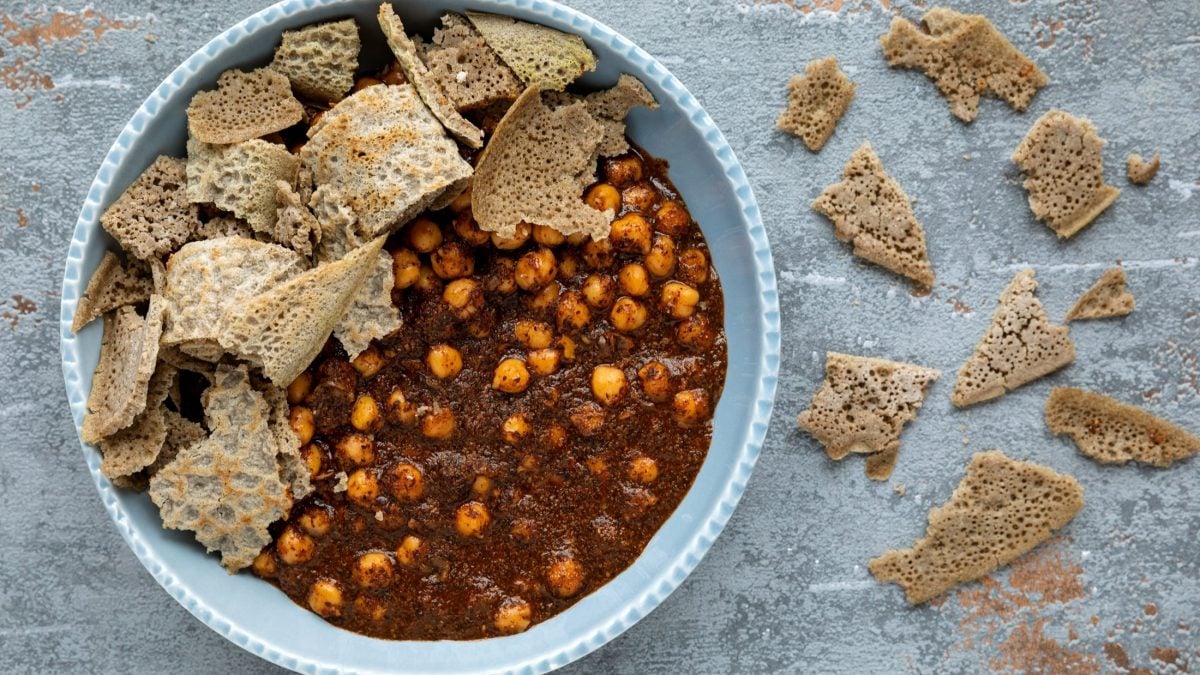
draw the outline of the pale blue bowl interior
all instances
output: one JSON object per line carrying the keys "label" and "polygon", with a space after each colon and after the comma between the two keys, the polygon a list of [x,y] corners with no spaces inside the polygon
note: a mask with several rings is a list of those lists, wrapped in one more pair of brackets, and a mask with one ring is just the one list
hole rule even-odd
{"label": "pale blue bowl interior", "polygon": [[[695,567],[727,521],[743,491],[761,447],[772,409],[779,358],[779,315],[773,264],[759,212],[743,171],[719,130],[693,97],[661,64],[612,30],[573,10],[542,0],[448,0],[444,2],[399,2],[396,8],[410,29],[428,34],[442,10],[478,9],[512,15],[582,35],[599,58],[599,69],[583,79],[590,86],[610,85],[622,71],[632,73],[646,83],[662,105],[657,111],[635,110],[629,118],[630,135],[644,148],[670,163],[670,175],[705,232],[724,287],[729,357],[727,384],[715,414],[713,447],[691,491],[632,567],[561,615],[516,636],[470,642],[393,642],[372,639],[336,628],[295,605],[279,591],[248,574],[230,576],[185,533],[163,530],[158,512],[146,496],[115,489],[99,474],[99,455],[86,444],[83,451],[109,514],[139,559],[169,593],[209,627],[249,651],[278,664],[304,672],[544,672],[578,658],[609,641],[658,605]],[[119,136],[100,169],[79,218],[67,260],[62,297],[62,345],[67,392],[77,427],[81,422],[102,335],[97,321],[75,337],[69,329],[79,295],[103,254],[114,243],[97,225],[99,214],[158,154],[184,155],[186,107],[195,90],[211,87],[222,70],[267,63],[283,30],[323,20],[355,16],[363,30],[365,66],[382,66],[386,51],[374,19],[378,4],[369,0],[286,0],[240,23],[198,51],[158,87]]]}

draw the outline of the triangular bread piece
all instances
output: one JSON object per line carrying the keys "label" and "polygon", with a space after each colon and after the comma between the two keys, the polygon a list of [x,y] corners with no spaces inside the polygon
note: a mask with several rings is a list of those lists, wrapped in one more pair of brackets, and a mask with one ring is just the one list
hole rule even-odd
{"label": "triangular bread piece", "polygon": [[980,94],[989,93],[1003,100],[1017,111],[1024,111],[1039,88],[1049,83],[1049,77],[1027,57],[1013,46],[984,16],[963,14],[937,6],[924,14],[922,22],[929,32],[924,32],[914,24],[899,17],[893,18],[888,32],[881,39],[884,54],[890,66],[919,69],[935,82],[938,89],[950,103],[952,114],[964,122],[970,122],[977,116]]}
{"label": "triangular bread piece", "polygon": [[856,87],[839,68],[835,57],[830,56],[823,59],[810,61],[806,66],[804,75],[793,75],[788,84],[789,93],[787,107],[777,119],[777,128],[801,138],[810,151],[818,152],[831,136],[854,96]]}
{"label": "triangular bread piece", "polygon": [[350,359],[354,359],[369,347],[372,340],[383,338],[402,327],[399,311],[392,302],[391,294],[394,287],[394,272],[392,255],[382,249],[377,255],[377,261],[354,297],[353,301],[335,328],[334,335],[342,345]]}
{"label": "triangular bread piece", "polygon": [[177,249],[189,240],[199,225],[198,207],[190,203],[186,192],[187,176],[184,160],[164,156],[160,156],[146,169],[102,215],[100,221],[101,226],[116,239],[125,253],[140,260],[159,258]]}
{"label": "triangular bread piece", "polygon": [[605,130],[588,112],[584,102],[577,102],[551,109],[544,105],[538,89],[530,86],[515,102],[501,121],[478,161],[472,187],[472,211],[481,229],[506,237],[513,236],[519,222],[548,226],[565,235],[585,233],[597,241],[608,236],[615,212],[594,210],[581,197],[585,188],[594,182],[599,145]]}
{"label": "triangular bread piece", "polygon": [[221,146],[205,144],[195,139],[188,139],[187,185],[188,199],[198,203],[210,203],[246,221],[256,233],[273,236],[278,213],[277,182],[283,181],[293,185],[297,183],[300,161],[285,146],[256,139],[229,146]]}
{"label": "triangular bread piece", "polygon": [[523,88],[515,73],[503,63],[495,52],[464,16],[448,12],[441,19],[441,27],[435,30],[431,44],[422,46],[420,54],[431,75],[440,85],[459,111],[477,110],[499,102],[510,102],[520,95]]}
{"label": "triangular bread piece", "polygon": [[1130,182],[1140,186],[1147,185],[1156,175],[1160,167],[1160,155],[1156,153],[1149,161],[1145,160],[1140,154],[1132,153],[1127,156],[1126,162],[1127,176]]}
{"label": "triangular bread piece", "polygon": [[1120,194],[1119,189],[1104,182],[1102,150],[1106,142],[1098,136],[1096,128],[1089,120],[1074,117],[1060,110],[1050,110],[1037,120],[1013,153],[1011,159],[1026,175],[1023,185],[1028,192],[1028,203],[1036,218],[1042,221],[1061,238],[1069,238],[1090,223],[1106,209]]}
{"label": "triangular bread piece", "polygon": [[460,115],[450,99],[420,58],[415,45],[405,32],[405,28],[389,2],[384,2],[379,8],[378,19],[387,41],[407,78],[415,87],[420,97],[439,121],[457,138],[471,148],[480,148],[483,144],[483,132]]}
{"label": "triangular bread piece", "polygon": [[884,453],[882,465],[875,468],[873,479],[886,480],[894,466],[903,426],[915,418],[929,388],[940,375],[939,371],[907,363],[829,352],[826,356],[825,380],[813,397],[809,408],[798,416],[798,424],[822,443],[830,459],[840,460],[850,453],[876,454]]}
{"label": "triangular bread piece", "polygon": [[333,103],[341,100],[353,87],[361,45],[357,24],[352,18],[341,21],[308,26],[284,32],[280,45],[276,50],[270,68],[285,75],[297,93],[315,101]]}
{"label": "triangular bread piece", "polygon": [[131,425],[135,419],[146,407],[149,382],[155,370],[163,317],[163,299],[159,296],[151,296],[146,316],[141,318],[131,306],[122,307],[106,317],[99,359],[88,401],[88,412],[83,421],[81,437],[86,442],[94,444]]}
{"label": "triangular bread piece", "polygon": [[238,143],[262,137],[285,129],[300,122],[304,115],[304,106],[293,96],[289,79],[283,74],[267,67],[249,73],[234,69],[223,72],[218,79],[218,90],[198,92],[193,98],[187,110],[189,136],[203,143],[226,145]]}
{"label": "triangular bread piece", "polygon": [[904,588],[908,602],[915,605],[928,601],[956,585],[981,578],[1034,548],[1068,523],[1083,506],[1083,489],[1074,478],[1035,463],[1012,460],[999,451],[976,453],[968,466],[965,476],[946,503],[930,511],[927,532],[908,549],[890,550],[869,562],[869,569],[879,583],[895,582]]}
{"label": "triangular bread piece", "polygon": [[1123,268],[1115,267],[1108,270],[1079,298],[1066,315],[1066,321],[1104,318],[1126,316],[1134,310],[1136,304],[1134,296],[1126,290],[1126,278]]}
{"label": "triangular bread piece", "polygon": [[1037,288],[1034,271],[1027,269],[1017,274],[1003,292],[986,332],[967,361],[958,372],[952,399],[954,406],[964,407],[999,397],[1020,386],[1060,369],[1075,360],[1075,349],[1066,326],[1051,323],[1041,303],[1034,295]]}
{"label": "triangular bread piece", "polygon": [[914,216],[909,199],[897,182],[884,171],[881,161],[868,142],[864,142],[844,167],[843,181],[829,186],[812,204],[812,208],[831,220],[835,228],[835,236],[841,241],[851,243],[855,255],[911,279],[919,290],[929,290],[936,279],[927,254],[923,229]]}
{"label": "triangular bread piece", "polygon": [[167,438],[168,430],[163,404],[176,381],[177,369],[160,361],[149,383],[145,409],[138,415],[130,426],[99,442],[102,455],[101,472],[109,480],[134,474],[153,464],[162,449]]}
{"label": "triangular bread piece", "polygon": [[72,331],[77,333],[85,326],[95,319],[119,307],[136,304],[147,301],[153,290],[152,280],[147,269],[136,264],[123,265],[117,255],[108,250],[90,279],[83,295],[78,301],[72,324]]}
{"label": "triangular bread piece", "polygon": [[1069,434],[1082,454],[1102,464],[1123,464],[1133,461],[1166,469],[1175,462],[1200,453],[1200,438],[1169,422],[1136,407],[1119,402],[1109,397],[1075,388],[1054,388],[1045,403],[1045,419],[1050,430],[1054,435]]}
{"label": "triangular bread piece", "polygon": [[540,25],[519,21],[507,16],[467,11],[467,16],[489,45],[526,85],[535,87],[543,91],[561,91],[583,74],[596,68],[596,57],[579,36],[562,32]]}
{"label": "triangular bread piece", "polygon": [[604,127],[603,138],[598,149],[599,156],[609,157],[622,154],[630,150],[626,134],[625,120],[632,108],[640,106],[653,110],[658,108],[658,102],[640,80],[630,74],[621,74],[613,87],[591,93],[583,98],[589,114]]}

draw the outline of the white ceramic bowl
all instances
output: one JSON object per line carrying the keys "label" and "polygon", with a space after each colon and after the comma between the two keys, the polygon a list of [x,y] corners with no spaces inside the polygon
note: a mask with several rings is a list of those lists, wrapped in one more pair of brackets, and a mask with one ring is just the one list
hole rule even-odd
{"label": "white ceramic bowl", "polygon": [[[683,85],[650,55],[599,22],[548,0],[415,0],[395,4],[408,27],[427,33],[443,10],[475,9],[506,14],[581,35],[598,56],[599,69],[583,79],[588,86],[610,85],[622,71],[640,77],[662,104],[656,112],[637,108],[630,116],[629,133],[642,147],[671,164],[670,175],[705,233],[724,286],[729,363],[727,381],[715,415],[712,449],[688,495],[630,568],[568,610],[520,635],[477,641],[397,642],[374,639],[338,629],[298,606],[273,587],[248,574],[231,576],[185,532],[163,530],[158,512],[147,496],[113,488],[100,474],[97,449],[85,443],[83,451],[105,506],[123,537],[154,578],[182,605],[216,632],[264,659],[302,672],[543,672],[575,660],[608,642],[657,606],[696,566],[732,514],[758,456],[772,410],[779,359],[779,314],[772,258],[755,200],[742,168],[719,130]],[[76,336],[69,331],[79,296],[106,249],[116,246],[97,224],[102,211],[160,153],[184,156],[186,107],[196,90],[210,88],[223,69],[266,64],[284,29],[353,15],[359,22],[364,38],[363,64],[382,67],[387,54],[375,21],[377,0],[285,0],[233,26],[180,65],[149,97],[120,134],[94,180],[78,220],[66,263],[61,310],[63,369],[74,423],[80,426],[98,354],[102,328],[96,321]]]}

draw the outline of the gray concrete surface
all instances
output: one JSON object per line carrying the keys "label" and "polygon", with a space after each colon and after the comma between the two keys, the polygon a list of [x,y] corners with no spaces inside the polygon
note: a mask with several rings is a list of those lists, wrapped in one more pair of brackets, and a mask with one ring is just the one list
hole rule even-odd
{"label": "gray concrete surface", "polygon": [[[689,86],[724,130],[752,178],[773,244],[781,283],[785,344],[777,414],[749,491],[720,540],[695,573],[663,606],[625,635],[570,669],[574,672],[941,672],[988,669],[1072,672],[1200,668],[1200,462],[1193,460],[1169,471],[1097,467],[1045,431],[1039,411],[1051,384],[1096,388],[1198,429],[1200,415],[1200,5],[1194,1],[1022,0],[949,4],[987,12],[1054,79],[1023,116],[987,99],[974,125],[957,123],[923,75],[886,68],[876,43],[894,12],[915,19],[922,10],[900,0],[795,0],[782,5],[744,0],[579,0],[575,3],[653,52]],[[0,661],[7,672],[264,672],[276,670],[208,631],[159,589],[110,526],[85,470],[66,407],[59,368],[57,315],[62,262],[79,205],[105,150],[141,100],[172,67],[218,31],[262,6],[257,0],[176,3],[111,0],[24,9],[11,0],[0,4],[0,418]],[[993,447],[1073,473],[1086,487],[1087,506],[1059,539],[1007,571],[922,608],[908,608],[896,586],[877,587],[864,568],[867,559],[922,534],[928,508],[946,499],[972,452]],[[1080,354],[1071,368],[989,405],[958,413],[947,402],[954,373],[984,329],[999,291],[1019,268],[1038,270],[1041,298],[1056,319],[1108,264],[1124,261],[1139,309],[1124,321],[1080,323],[1071,330]],[[936,366],[946,373],[905,438],[898,468],[891,484],[870,483],[855,459],[833,464],[792,422],[820,380],[825,350],[858,352]],[[856,261],[808,205],[863,139],[871,140],[889,170],[915,199],[940,282],[931,296],[916,299],[899,280]],[[1124,193],[1093,226],[1064,244],[1031,219],[1009,154],[1035,117],[1052,106],[1089,116],[1107,139],[1107,175]],[[834,53],[860,88],[831,143],[817,156],[772,129],[787,77],[810,59]],[[1130,187],[1123,177],[1124,156],[1162,152],[1164,169],[1149,188]]]}

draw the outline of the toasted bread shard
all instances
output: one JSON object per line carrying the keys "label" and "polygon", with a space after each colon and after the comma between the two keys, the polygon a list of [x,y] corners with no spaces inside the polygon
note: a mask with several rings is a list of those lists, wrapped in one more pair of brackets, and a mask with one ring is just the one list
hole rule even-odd
{"label": "toasted bread shard", "polygon": [[290,490],[292,499],[297,501],[311,494],[314,490],[307,465],[301,453],[301,442],[289,422],[290,409],[285,390],[280,387],[267,385],[258,389],[270,407],[269,426],[277,447],[277,458],[279,465],[281,478]]}
{"label": "toasted bread shard", "polygon": [[827,187],[812,204],[812,208],[832,220],[838,240],[852,244],[855,255],[910,279],[919,290],[929,290],[936,279],[927,254],[924,230],[913,214],[909,198],[897,182],[884,171],[881,161],[867,141],[852,156],[844,168],[842,181]]}
{"label": "toasted bread shard", "polygon": [[630,149],[626,135],[625,120],[632,108],[640,106],[653,110],[658,108],[658,103],[651,93],[640,80],[630,74],[621,74],[613,87],[588,94],[583,98],[589,114],[604,127],[603,136],[598,149],[599,156],[608,157],[622,154]]}
{"label": "toasted bread shard", "polygon": [[134,263],[123,265],[118,256],[108,250],[90,279],[83,295],[78,301],[72,324],[72,331],[77,333],[85,326],[95,319],[119,307],[138,304],[148,300],[153,290],[153,283],[148,271],[143,267]]}
{"label": "toasted bread shard", "polygon": [[507,16],[467,11],[468,18],[487,43],[527,86],[533,86],[543,91],[561,91],[583,74],[596,68],[596,57],[579,36],[565,33],[540,25],[515,20]]}
{"label": "toasted bread shard", "polygon": [[840,461],[850,453],[875,454],[885,453],[876,462],[873,479],[886,480],[894,466],[903,426],[916,417],[930,386],[940,375],[939,371],[907,363],[829,352],[826,356],[826,372],[824,381],[813,397],[809,408],[797,417],[799,426],[811,434],[824,446],[829,457]]}
{"label": "toasted bread shard", "polygon": [[353,87],[361,46],[361,42],[357,25],[353,18],[340,21],[308,26],[284,32],[279,46],[269,67],[287,77],[294,92],[314,101],[334,103],[341,100]]}
{"label": "toasted bread shard", "polygon": [[1011,159],[1026,175],[1023,185],[1028,192],[1028,203],[1036,218],[1042,221],[1061,238],[1069,238],[1089,224],[1121,194],[1119,189],[1104,182],[1102,150],[1106,142],[1098,136],[1096,128],[1089,120],[1074,117],[1060,110],[1050,110],[1037,120],[1014,152]]}
{"label": "toasted bread shard", "polygon": [[1118,266],[1108,270],[1079,298],[1066,315],[1066,321],[1094,319],[1126,316],[1134,310],[1136,303],[1134,296],[1126,290],[1126,278],[1123,268]]}
{"label": "toasted bread shard", "polygon": [[1053,389],[1045,404],[1045,420],[1050,431],[1056,435],[1068,434],[1082,454],[1099,463],[1123,465],[1131,461],[1161,468],[1170,467],[1173,463],[1187,458],[1200,452],[1200,438],[1179,427],[1140,408],[1122,403],[1109,397],[1081,389],[1064,387]]}
{"label": "toasted bread shard", "polygon": [[505,64],[464,16],[453,13],[442,15],[440,28],[435,30],[431,44],[421,46],[420,55],[430,73],[460,112],[485,108],[495,103],[510,102],[519,96],[523,88],[515,73]]}
{"label": "toasted bread shard", "polygon": [[965,476],[946,503],[930,511],[927,532],[908,549],[891,550],[870,561],[868,568],[879,583],[894,582],[903,588],[909,603],[916,605],[932,599],[956,585],[981,578],[1033,549],[1067,524],[1083,506],[1083,489],[1074,478],[1035,463],[1013,460],[997,450],[975,454],[968,466]]}
{"label": "toasted bread shard", "polygon": [[253,389],[245,369],[223,366],[218,369],[214,384],[201,396],[210,436],[180,450],[173,461],[160,469],[150,480],[149,496],[160,509],[164,527],[192,531],[209,552],[219,551],[224,567],[232,573],[250,565],[254,558],[271,539],[268,526],[285,516],[292,503],[287,487],[281,479],[277,458],[278,446],[269,424],[270,410],[262,395]]}
{"label": "toasted bread shard", "polygon": [[83,421],[81,437],[84,441],[95,444],[132,424],[137,416],[146,408],[149,383],[155,369],[163,318],[163,298],[151,295],[146,316],[141,318],[132,307],[125,306],[106,316],[99,359],[88,401],[88,412]]}
{"label": "toasted bread shard", "polygon": [[187,172],[188,198],[195,203],[210,203],[246,221],[256,233],[273,236],[278,215],[277,184],[281,180],[295,186],[301,161],[284,146],[256,139],[228,146],[207,145],[195,139],[189,139]]}
{"label": "toasted bread shard", "polygon": [[1127,156],[1126,163],[1126,167],[1128,180],[1136,185],[1143,186],[1151,182],[1156,175],[1160,167],[1160,155],[1156,153],[1148,162],[1140,154],[1132,153]]}
{"label": "toasted bread shard", "polygon": [[793,75],[788,84],[789,92],[787,108],[780,114],[776,124],[778,129],[801,138],[810,151],[818,152],[828,140],[854,97],[856,87],[839,68],[835,57],[830,56],[823,59],[811,61],[806,66],[804,75]]}
{"label": "toasted bread shard", "polygon": [[1017,111],[1025,111],[1037,90],[1049,83],[1049,78],[1042,70],[1008,41],[984,16],[962,14],[946,8],[936,7],[925,13],[922,20],[928,32],[899,17],[893,18],[888,32],[881,39],[884,54],[890,66],[922,70],[933,81],[943,96],[950,102],[952,115],[965,122],[970,122],[976,117],[981,94],[987,93],[1002,99]]}
{"label": "toasted bread shard", "polygon": [[146,407],[135,418],[131,425],[100,441],[99,446],[102,454],[101,473],[110,480],[133,475],[154,463],[167,440],[168,432],[167,421],[163,404],[176,381],[177,371],[174,367],[160,362],[149,382],[147,393]]}
{"label": "toasted bread shard", "polygon": [[477,149],[483,146],[483,132],[459,114],[452,101],[420,58],[415,44],[405,31],[405,27],[388,2],[384,2],[379,8],[378,20],[390,47],[405,75],[415,88],[420,97],[443,126],[467,146]]}
{"label": "toasted bread shard", "polygon": [[199,224],[198,208],[189,202],[186,190],[187,180],[184,160],[160,155],[102,215],[100,221],[101,226],[116,239],[127,254],[140,260],[159,258],[173,251],[188,241]]}
{"label": "toasted bread shard", "polygon": [[275,242],[281,245],[292,249],[306,258],[311,258],[314,253],[314,246],[320,242],[321,228],[315,216],[302,201],[301,197],[287,181],[276,181],[276,199],[278,206],[278,212],[274,235]]}
{"label": "toasted bread shard", "polygon": [[301,121],[304,115],[303,105],[294,97],[287,76],[266,67],[252,72],[229,69],[219,76],[217,90],[197,92],[187,110],[189,136],[201,142],[212,144],[229,145],[259,138],[283,130]]}
{"label": "toasted bread shard", "polygon": [[314,191],[309,205],[322,231],[316,251],[316,259],[318,263],[333,262],[342,258],[352,250],[362,245],[362,241],[356,230],[357,217],[336,188],[329,185],[323,185]]}
{"label": "toasted bread shard", "polygon": [[1035,296],[1037,284],[1033,270],[1027,269],[1018,273],[1003,292],[986,332],[967,361],[958,372],[952,398],[954,406],[964,407],[999,397],[1010,391],[1064,367],[1074,360],[1075,349],[1066,326],[1051,323],[1041,303]]}
{"label": "toasted bread shard", "polygon": [[197,241],[234,236],[255,239],[264,236],[256,233],[246,221],[230,215],[220,215],[203,222],[197,229],[193,240]]}
{"label": "toasted bread shard", "polygon": [[608,236],[614,212],[594,210],[582,200],[583,189],[595,181],[595,166],[604,129],[588,112],[585,102],[579,101],[551,109],[544,104],[538,89],[530,86],[515,102],[501,121],[478,161],[472,188],[472,211],[481,229],[506,237],[513,236],[519,222],[548,226],[565,235],[585,233],[597,241]]}
{"label": "toasted bread shard", "polygon": [[324,115],[309,131],[309,140],[301,154],[317,185],[334,188],[356,215],[359,233],[366,240],[400,227],[449,192],[456,195],[463,190],[472,173],[471,165],[460,157],[457,144],[445,135],[444,128],[423,103],[411,84],[393,86],[372,86],[352,94]]}
{"label": "toasted bread shard", "polygon": [[380,251],[377,255],[377,261],[367,276],[346,312],[335,328],[334,335],[342,345],[350,359],[354,359],[369,347],[372,341],[388,335],[402,327],[399,311],[392,302],[391,295],[394,285],[393,258],[387,251]]}

